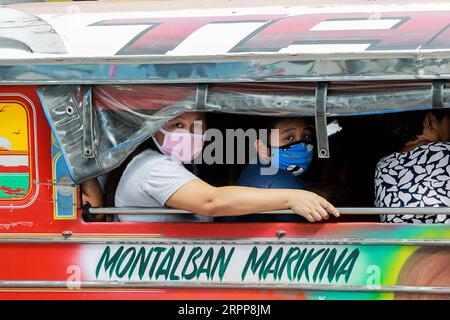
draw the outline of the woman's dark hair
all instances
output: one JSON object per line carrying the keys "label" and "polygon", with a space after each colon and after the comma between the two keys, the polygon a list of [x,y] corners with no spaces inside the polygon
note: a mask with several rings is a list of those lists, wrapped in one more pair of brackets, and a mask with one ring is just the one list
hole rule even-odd
{"label": "woman's dark hair", "polygon": [[447,109],[441,109],[437,110],[426,110],[403,112],[385,115],[386,127],[389,137],[389,144],[392,152],[397,151],[403,148],[407,142],[414,139],[423,132],[423,122],[427,113],[430,112],[440,121],[444,118],[444,116],[449,114]]}
{"label": "woman's dark hair", "polygon": [[108,177],[106,181],[105,193],[105,203],[107,207],[115,207],[115,202],[114,200],[116,191],[120,180],[124,171],[133,158],[142,152],[148,149],[158,150],[156,145],[152,138],[149,138],[138,146],[121,164],[121,165],[109,173]]}

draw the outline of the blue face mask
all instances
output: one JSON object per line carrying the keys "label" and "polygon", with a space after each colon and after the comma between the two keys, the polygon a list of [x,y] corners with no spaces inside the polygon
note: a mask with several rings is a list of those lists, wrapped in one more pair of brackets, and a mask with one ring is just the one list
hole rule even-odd
{"label": "blue face mask", "polygon": [[278,147],[271,147],[272,157],[271,165],[274,167],[285,170],[296,176],[297,176],[305,172],[308,168],[311,162],[313,155],[313,145],[307,142],[303,141],[298,141],[284,146]]}

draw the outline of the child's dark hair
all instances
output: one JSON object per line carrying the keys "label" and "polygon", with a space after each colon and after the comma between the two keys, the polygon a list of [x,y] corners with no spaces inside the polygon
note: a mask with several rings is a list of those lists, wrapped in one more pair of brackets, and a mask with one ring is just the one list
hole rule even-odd
{"label": "child's dark hair", "polygon": [[[248,123],[252,125],[248,128],[253,128],[257,130],[259,135],[259,130],[264,129],[268,129],[267,134],[270,135],[271,131],[272,130],[273,130],[280,121],[291,119],[293,117],[271,116],[257,116],[259,117],[255,117],[249,118],[247,123]],[[309,117],[304,117],[303,119],[309,122],[314,123],[313,118]]]}

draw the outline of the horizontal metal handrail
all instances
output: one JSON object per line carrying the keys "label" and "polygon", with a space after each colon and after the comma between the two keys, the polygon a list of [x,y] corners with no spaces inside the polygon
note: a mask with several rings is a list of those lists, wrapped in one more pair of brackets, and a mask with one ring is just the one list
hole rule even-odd
{"label": "horizontal metal handrail", "polygon": [[4,235],[0,235],[0,244],[14,243],[27,244],[97,244],[108,245],[115,244],[138,245],[289,245],[293,246],[312,245],[363,245],[378,246],[382,245],[391,246],[450,246],[450,238],[415,239],[401,238],[360,238],[332,237],[319,237],[315,238],[311,237],[306,238],[302,237],[268,238],[237,238],[231,239],[211,238],[148,238],[128,236],[126,237],[103,237],[99,236],[93,237],[81,237],[76,234],[70,237],[61,236],[47,237],[36,237],[24,235],[20,237]]}
{"label": "horizontal metal handrail", "polygon": [[[353,208],[343,207],[341,208],[337,208],[340,214],[351,215],[378,215],[387,214],[410,215],[450,215],[450,208],[404,208],[381,208],[363,207],[359,208],[355,207]],[[125,214],[123,215],[132,214],[173,214],[192,215],[193,213],[189,211],[183,210],[164,208],[124,207],[103,207],[99,208],[90,208],[89,212],[93,214]],[[296,214],[291,210],[276,210],[272,211],[268,211],[258,212],[258,214]]]}
{"label": "horizontal metal handrail", "polygon": [[109,281],[96,280],[92,281],[82,281],[78,282],[62,281],[0,281],[0,288],[19,288],[24,289],[28,288],[32,289],[39,288],[66,288],[76,293],[76,289],[81,290],[84,288],[103,288],[107,289],[122,288],[148,289],[169,288],[198,289],[212,289],[216,288],[225,289],[249,289],[272,290],[307,291],[334,291],[357,292],[374,292],[405,293],[432,294],[438,294],[445,295],[450,294],[450,287],[434,286],[383,285],[374,286],[352,285],[307,284],[291,283],[253,283],[229,282],[183,281],[176,281],[172,282],[166,281],[121,281],[111,280]]}

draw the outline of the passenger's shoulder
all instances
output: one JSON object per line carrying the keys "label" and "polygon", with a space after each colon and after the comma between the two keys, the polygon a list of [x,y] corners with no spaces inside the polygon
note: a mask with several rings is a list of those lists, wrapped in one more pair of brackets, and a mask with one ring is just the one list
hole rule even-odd
{"label": "passenger's shoulder", "polygon": [[450,152],[450,142],[446,142],[438,141],[436,142],[434,142],[427,145],[427,148],[432,151],[439,151]]}
{"label": "passenger's shoulder", "polygon": [[175,164],[175,162],[168,156],[166,156],[152,149],[148,149],[135,156],[129,166],[129,167],[138,168],[143,170],[146,169],[154,169],[161,165],[164,166]]}
{"label": "passenger's shoulder", "polygon": [[165,157],[162,154],[152,149],[146,149],[137,156],[146,157]]}
{"label": "passenger's shoulder", "polygon": [[450,155],[450,143],[448,142],[436,141],[438,142],[433,142],[419,147],[419,151],[425,151],[427,155],[427,157],[431,157],[434,159],[442,157],[447,157],[447,155]]}
{"label": "passenger's shoulder", "polygon": [[137,160],[144,160],[145,162],[152,161],[152,162],[155,161],[159,162],[162,161],[175,161],[169,156],[167,156],[160,153],[156,151],[151,149],[147,149],[139,154],[140,155],[136,156]]}
{"label": "passenger's shoulder", "polygon": [[392,162],[392,161],[396,160],[396,153],[393,153],[389,155],[384,157],[379,160],[376,166],[376,169],[379,170],[391,164]]}

